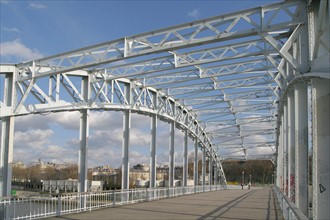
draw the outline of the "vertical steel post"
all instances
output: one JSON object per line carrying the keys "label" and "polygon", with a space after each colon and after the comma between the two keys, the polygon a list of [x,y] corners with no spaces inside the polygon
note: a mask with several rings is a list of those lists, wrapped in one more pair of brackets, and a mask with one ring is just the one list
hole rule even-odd
{"label": "vertical steel post", "polygon": [[[188,130],[187,127],[184,131],[184,135],[183,148],[183,182],[182,186],[187,186],[188,172]],[[188,119],[188,115],[186,115],[186,124],[187,126]]]}
{"label": "vertical steel post", "polygon": [[174,185],[174,177],[175,173],[174,168],[174,152],[175,134],[175,123],[176,122],[172,121],[170,123],[170,130],[169,147],[169,181],[169,187],[173,187]]}
{"label": "vertical steel post", "polygon": [[[0,197],[5,197],[11,195],[11,187],[12,171],[13,155],[14,133],[14,116],[9,116],[7,117],[3,117],[1,121],[1,127],[2,125],[1,131],[0,154],[1,152],[0,161]],[[15,97],[14,80],[15,73],[6,74],[4,84],[4,106],[10,106],[14,108]]]}
{"label": "vertical steel post", "polygon": [[209,164],[209,188],[211,192],[212,189],[212,174],[213,162],[211,150],[210,148]]}
{"label": "vertical steel post", "polygon": [[288,175],[289,179],[288,184],[288,196],[294,203],[295,199],[295,145],[294,140],[295,142],[295,135],[294,137],[295,131],[295,126],[294,113],[295,115],[294,108],[294,96],[293,91],[289,91],[287,95],[287,99],[288,105],[287,104],[288,125],[288,154]]}
{"label": "vertical steel post", "polygon": [[[169,163],[168,182],[168,187],[173,187],[174,185],[175,168],[174,167],[175,163],[174,159],[174,155],[175,133],[175,123],[174,121],[170,121],[170,125],[169,144]],[[171,102],[170,104],[172,111],[173,115],[175,115],[176,111],[176,106],[175,102]]]}
{"label": "vertical steel post", "polygon": [[213,175],[214,173],[213,180],[215,187],[216,185],[216,189],[217,191],[218,179],[218,165],[216,161],[215,161],[214,165],[214,169],[212,170],[214,170]]}
{"label": "vertical steel post", "polygon": [[[127,110],[123,112],[123,136],[122,157],[123,158],[122,165],[122,182],[121,186],[122,190],[129,189],[129,152],[130,138],[131,118],[131,110]],[[130,84],[126,84],[125,87],[125,92],[126,100],[128,100],[131,104],[131,88]]]}
{"label": "vertical steel post", "polygon": [[284,192],[284,179],[283,175],[284,165],[284,155],[283,138],[283,134],[284,136],[283,129],[283,114],[279,117],[281,117],[281,121],[280,128],[279,136],[278,153],[278,167],[277,171],[278,179],[277,177],[278,182],[278,186],[279,186],[282,192]]}
{"label": "vertical steel post", "polygon": [[[87,192],[88,188],[87,184],[88,180],[88,147],[89,125],[89,110],[87,109],[83,109],[81,110],[80,111],[80,140],[79,161],[78,167],[79,171],[79,180],[78,191],[81,192]],[[84,98],[84,101],[88,103],[90,93],[89,88],[89,84],[90,84],[88,75],[87,77],[82,77],[81,91]],[[82,209],[86,209],[86,197],[81,197],[81,201],[80,205]]]}
{"label": "vertical steel post", "polygon": [[[87,192],[87,180],[88,182],[87,173],[88,167],[87,163],[88,153],[88,147],[89,125],[89,110],[85,109],[84,109],[80,111],[80,141],[79,162],[79,186],[78,188],[79,192]],[[89,77],[87,76],[82,78],[81,91],[85,102],[88,103],[90,95],[90,89],[89,85],[90,85]]]}
{"label": "vertical steel post", "polygon": [[130,136],[131,118],[131,114],[130,110],[128,110],[123,112],[123,137],[122,156],[123,159],[122,164],[122,178],[121,182],[122,182],[121,186],[122,190],[127,189],[129,189],[129,142]]}
{"label": "vertical steel post", "polygon": [[152,115],[151,118],[151,134],[150,153],[150,179],[149,184],[151,188],[155,188],[156,186],[156,145],[157,127],[157,115]]}
{"label": "vertical steel post", "polygon": [[288,130],[287,127],[288,122],[287,118],[287,103],[284,103],[283,108],[283,137],[282,135],[283,141],[283,177],[284,189],[285,195],[288,195],[288,157],[287,131]]}
{"label": "vertical steel post", "polygon": [[295,205],[299,208],[301,212],[308,216],[308,153],[308,119],[307,88],[307,84],[305,83],[294,84],[294,94],[295,130],[295,193]]}
{"label": "vertical steel post", "polygon": [[11,185],[12,173],[13,153],[14,131],[14,117],[4,117],[1,121],[2,130],[1,137],[1,154],[0,173],[0,191],[0,197],[4,197],[12,195],[11,194]]}
{"label": "vertical steel post", "polygon": [[131,121],[131,111],[129,110],[127,110],[123,112],[123,137],[122,156],[123,159],[122,164],[122,184],[121,186],[122,190],[127,189],[129,189],[129,145]]}
{"label": "vertical steel post", "polygon": [[80,140],[79,161],[79,192],[87,192],[87,168],[88,170],[87,161],[87,156],[88,152],[87,148],[88,144],[89,126],[89,110],[81,110],[80,113]]}
{"label": "vertical steel post", "polygon": [[330,211],[329,207],[330,201],[330,168],[329,164],[330,149],[329,145],[330,141],[330,122],[329,117],[330,113],[329,109],[330,103],[330,79],[311,79],[312,91],[312,109],[313,121],[312,125],[313,135],[313,201],[313,219],[328,219],[330,215]]}
{"label": "vertical steel post", "polygon": [[282,124],[280,124],[279,127],[278,136],[278,140],[276,152],[276,186],[278,186],[281,190],[282,188],[282,154]]}
{"label": "vertical steel post", "polygon": [[196,135],[195,139],[194,148],[194,182],[195,194],[196,192],[196,188],[198,185],[198,178],[199,180],[198,175],[198,139]]}
{"label": "vertical steel post", "polygon": [[205,185],[206,169],[206,148],[204,144],[202,152],[203,153],[202,162],[202,180],[203,192],[205,192]]}

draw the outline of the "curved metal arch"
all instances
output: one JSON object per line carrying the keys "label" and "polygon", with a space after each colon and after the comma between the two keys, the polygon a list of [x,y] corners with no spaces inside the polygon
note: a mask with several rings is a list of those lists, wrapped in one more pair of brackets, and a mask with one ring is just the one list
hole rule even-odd
{"label": "curved metal arch", "polygon": [[[51,112],[76,111],[89,109],[92,110],[100,110],[129,111],[151,116],[156,115],[161,120],[167,122],[173,121],[179,129],[188,131],[188,135],[197,141],[200,149],[205,148],[208,156],[218,163],[217,155],[212,146],[212,142],[206,133],[204,128],[197,119],[193,111],[189,110],[183,105],[171,97],[166,95],[154,88],[150,87],[134,87],[134,83],[127,79],[120,79],[104,81],[104,85],[109,84],[112,88],[112,99],[99,99],[102,92],[101,87],[84,91],[83,86],[80,90],[70,79],[70,77],[80,78],[82,81],[85,77],[90,78],[92,76],[82,71],[71,74],[60,74],[56,77],[51,76],[50,79],[55,78],[60,81],[60,85],[71,95],[74,102],[65,102],[64,99],[65,96],[59,97],[55,100],[51,95],[47,95],[45,90],[52,91],[52,85],[50,82],[47,89],[38,87],[38,80],[30,81],[29,85],[24,84],[27,90],[21,94],[26,98],[22,98],[18,106],[12,105],[7,110],[2,108],[0,118],[31,114],[37,114]],[[37,104],[28,104],[33,95],[39,103]],[[88,87],[92,87],[90,80],[86,80],[90,82]],[[131,88],[127,91],[124,91],[124,88]],[[13,65],[10,69],[16,69]],[[131,97],[129,101],[125,97]],[[129,96],[125,94],[129,91]],[[225,180],[225,176],[220,177]],[[59,91],[60,87],[55,89]],[[218,169],[222,169],[221,165]]]}

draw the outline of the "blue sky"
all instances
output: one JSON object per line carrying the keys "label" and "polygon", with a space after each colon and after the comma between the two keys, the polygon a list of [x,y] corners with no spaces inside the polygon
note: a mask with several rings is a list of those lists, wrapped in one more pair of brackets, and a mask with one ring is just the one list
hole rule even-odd
{"label": "blue sky", "polygon": [[[16,63],[56,54],[98,43],[183,23],[244,9],[270,4],[278,1],[262,0],[256,1],[244,0],[192,1],[109,1],[34,1],[12,0],[0,0],[1,23],[0,48],[0,63]],[[79,137],[79,113],[63,113],[62,115],[56,114],[21,117],[17,118],[16,125],[14,156],[15,161],[21,160],[27,163],[34,161],[39,157],[46,161],[61,162],[77,162],[78,154],[78,149],[77,141]],[[116,166],[120,165],[122,125],[120,112],[94,112],[91,117],[90,143],[89,145],[91,158],[89,162],[91,166],[105,164]],[[138,115],[133,117],[132,134],[132,159],[131,166],[135,163],[147,163],[149,151],[149,122],[145,123],[144,116]],[[157,156],[159,163],[165,163],[168,158],[168,124],[159,121],[159,148]],[[182,132],[178,131],[176,136],[177,140],[177,162],[181,161]],[[193,146],[192,141],[188,149],[192,150]]]}

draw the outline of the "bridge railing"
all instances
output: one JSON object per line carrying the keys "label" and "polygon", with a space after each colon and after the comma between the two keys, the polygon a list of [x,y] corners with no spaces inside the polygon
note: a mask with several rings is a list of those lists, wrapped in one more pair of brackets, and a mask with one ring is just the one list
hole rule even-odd
{"label": "bridge railing", "polygon": [[277,198],[284,216],[285,220],[308,220],[308,217],[305,216],[286,195],[283,194],[279,188],[280,187],[275,186],[274,185],[273,190]]}
{"label": "bridge railing", "polygon": [[149,188],[115,191],[105,191],[81,193],[68,193],[26,198],[0,198],[0,219],[35,219],[54,216],[58,216],[66,214],[75,213],[103,208],[129,204],[140,202],[150,201],[196,193],[212,191],[226,189],[226,186],[220,185],[207,185],[205,186],[195,186],[164,188]]}

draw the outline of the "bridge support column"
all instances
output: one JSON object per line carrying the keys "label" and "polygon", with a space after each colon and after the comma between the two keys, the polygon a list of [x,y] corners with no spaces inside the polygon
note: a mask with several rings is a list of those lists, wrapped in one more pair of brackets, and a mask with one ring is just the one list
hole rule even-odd
{"label": "bridge support column", "polygon": [[287,103],[284,103],[283,110],[283,119],[282,124],[283,122],[283,137],[282,135],[283,141],[283,174],[284,188],[284,192],[287,197],[288,195],[288,122],[287,107]]}
{"label": "bridge support column", "polygon": [[277,151],[277,177],[276,179],[277,185],[283,193],[284,189],[283,174],[283,159],[284,161],[283,152],[283,118],[284,118],[282,114],[281,119],[281,123],[279,127],[279,133]]}
{"label": "bridge support column", "polygon": [[216,187],[216,191],[217,190],[218,180],[218,169],[216,161],[215,162],[213,168],[213,183]]}
{"label": "bridge support column", "polygon": [[299,208],[301,212],[308,216],[308,153],[308,119],[307,88],[307,83],[299,83],[294,86],[294,93],[295,131],[295,186],[295,205]]}
{"label": "bridge support column", "polygon": [[289,91],[287,95],[287,109],[288,125],[288,129],[287,133],[288,139],[287,144],[288,142],[288,179],[289,177],[288,186],[288,196],[290,200],[294,202],[295,200],[295,142],[294,144],[295,138],[294,139],[295,130],[295,126],[294,113],[295,115],[294,108],[294,96],[293,91]]}
{"label": "bridge support column", "polygon": [[88,152],[87,148],[88,144],[89,126],[89,110],[81,110],[80,119],[80,141],[79,162],[79,192],[87,192],[87,180],[88,182],[87,173],[88,168],[87,161],[87,156]]}
{"label": "bridge support column", "polygon": [[206,148],[207,147],[203,146],[203,150],[202,151],[203,155],[202,160],[202,182],[203,192],[205,192],[205,185],[206,169]]}
{"label": "bridge support column", "polygon": [[1,139],[1,156],[0,161],[1,159],[0,168],[0,197],[4,197],[12,195],[11,194],[11,186],[12,172],[13,154],[14,132],[14,117],[4,117],[6,118],[2,118],[1,123],[2,128]]}
{"label": "bridge support column", "polygon": [[151,134],[150,153],[150,179],[149,184],[151,188],[155,188],[156,186],[156,145],[157,127],[157,116],[155,115],[154,114],[151,118]]}
{"label": "bridge support column", "polygon": [[329,205],[330,201],[330,167],[329,158],[330,152],[329,148],[330,138],[329,139],[330,133],[330,124],[329,117],[330,113],[329,109],[330,103],[330,79],[311,79],[312,91],[312,107],[313,123],[312,127],[313,131],[313,219],[328,219],[330,215]]}
{"label": "bridge support column", "polygon": [[[182,186],[187,186],[188,172],[188,131],[189,130],[185,129],[184,134],[183,151],[183,182]],[[186,121],[187,123],[187,120]]]}
{"label": "bridge support column", "polygon": [[[5,197],[11,195],[11,187],[12,171],[13,155],[14,133],[14,117],[9,117],[2,118],[1,123],[0,158],[0,197]],[[4,89],[5,87],[4,96],[4,106],[13,106],[15,97],[14,80],[14,73],[9,73],[11,74],[6,74],[4,82]]]}
{"label": "bridge support column", "polygon": [[[129,189],[129,154],[130,138],[131,118],[131,110],[127,110],[123,112],[123,133],[122,160],[122,172],[121,189],[124,190]],[[126,100],[130,103],[132,103],[131,88],[131,84],[127,83],[124,88],[124,94],[126,98]]]}
{"label": "bridge support column", "polygon": [[174,173],[175,175],[174,168],[174,149],[175,131],[175,122],[171,121],[173,122],[170,122],[170,131],[169,148],[169,170],[168,181],[169,187],[173,187],[174,185]]}
{"label": "bridge support column", "polygon": [[127,189],[129,189],[129,147],[130,137],[131,117],[131,112],[128,110],[123,113],[123,137],[122,156],[123,160],[122,161],[122,181],[121,186],[122,190]]}
{"label": "bridge support column", "polygon": [[211,192],[212,188],[212,178],[213,180],[212,175],[213,162],[211,153],[210,152],[209,161],[209,189]]}
{"label": "bridge support column", "polygon": [[195,137],[194,150],[194,175],[193,173],[194,177],[194,190],[195,194],[197,192],[198,182],[198,141],[197,137]]}

